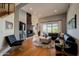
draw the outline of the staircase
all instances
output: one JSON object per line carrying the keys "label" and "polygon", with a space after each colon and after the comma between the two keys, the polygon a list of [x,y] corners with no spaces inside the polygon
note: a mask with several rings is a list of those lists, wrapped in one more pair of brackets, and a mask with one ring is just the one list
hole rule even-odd
{"label": "staircase", "polygon": [[0,3],[0,17],[7,15],[9,15],[9,14],[14,12],[15,10],[15,4],[11,3]]}

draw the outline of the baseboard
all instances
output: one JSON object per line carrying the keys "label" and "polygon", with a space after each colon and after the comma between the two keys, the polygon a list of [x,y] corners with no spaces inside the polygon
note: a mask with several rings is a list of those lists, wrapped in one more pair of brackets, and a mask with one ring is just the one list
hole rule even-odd
{"label": "baseboard", "polygon": [[8,46],[7,48],[0,52],[0,56],[2,56],[8,51],[12,48]]}

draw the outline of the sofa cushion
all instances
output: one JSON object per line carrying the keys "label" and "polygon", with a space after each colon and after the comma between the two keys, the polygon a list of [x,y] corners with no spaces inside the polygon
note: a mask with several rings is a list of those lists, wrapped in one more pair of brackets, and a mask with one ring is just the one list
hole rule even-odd
{"label": "sofa cushion", "polygon": [[70,41],[75,42],[75,38],[74,38],[68,34],[66,34],[68,33],[64,34],[64,37],[65,41]]}
{"label": "sofa cushion", "polygon": [[75,39],[71,37],[70,37],[66,40],[73,42],[75,42]]}
{"label": "sofa cushion", "polygon": [[58,33],[48,33],[48,36],[51,36],[51,39],[54,40],[58,37]]}
{"label": "sofa cushion", "polygon": [[69,37],[69,36],[65,34],[64,36],[64,40],[67,41],[67,40]]}

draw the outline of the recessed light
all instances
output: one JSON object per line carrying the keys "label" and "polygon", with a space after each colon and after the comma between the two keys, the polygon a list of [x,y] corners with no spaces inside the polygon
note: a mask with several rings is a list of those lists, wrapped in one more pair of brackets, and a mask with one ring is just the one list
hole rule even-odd
{"label": "recessed light", "polygon": [[31,10],[32,10],[32,8],[28,9]]}
{"label": "recessed light", "polygon": [[57,10],[54,10],[54,12],[57,12]]}

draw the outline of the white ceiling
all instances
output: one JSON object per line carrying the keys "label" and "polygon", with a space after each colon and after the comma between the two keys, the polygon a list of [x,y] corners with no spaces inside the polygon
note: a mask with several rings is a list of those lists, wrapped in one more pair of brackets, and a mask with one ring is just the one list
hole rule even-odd
{"label": "white ceiling", "polygon": [[53,15],[62,14],[67,12],[69,4],[65,3],[32,3],[28,4],[23,7],[22,6],[22,10],[23,10],[32,14],[33,17],[41,18]]}

